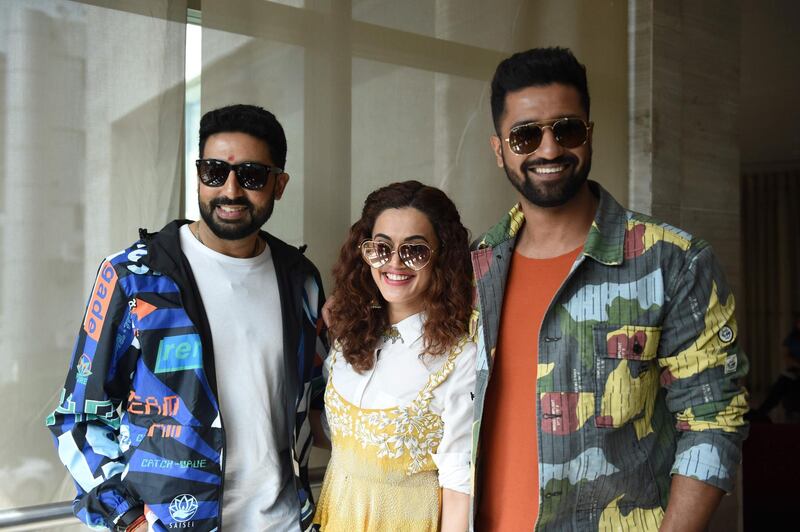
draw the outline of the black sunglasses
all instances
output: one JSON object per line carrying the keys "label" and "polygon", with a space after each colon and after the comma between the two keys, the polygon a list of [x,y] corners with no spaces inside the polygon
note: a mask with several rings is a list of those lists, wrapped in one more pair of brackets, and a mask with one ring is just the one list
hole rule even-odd
{"label": "black sunglasses", "polygon": [[550,121],[525,123],[514,127],[510,130],[508,139],[504,139],[513,153],[520,155],[527,155],[536,151],[541,144],[544,134],[544,129],[550,128],[557,143],[568,149],[576,148],[586,143],[593,124],[578,118],[568,118],[564,117]]}
{"label": "black sunglasses", "polygon": [[224,185],[232,169],[234,171],[239,184],[242,188],[250,190],[259,190],[265,186],[270,174],[282,174],[284,169],[253,162],[245,162],[237,164],[231,164],[225,161],[214,159],[198,159],[196,162],[198,177],[203,184],[210,187],[219,187]]}

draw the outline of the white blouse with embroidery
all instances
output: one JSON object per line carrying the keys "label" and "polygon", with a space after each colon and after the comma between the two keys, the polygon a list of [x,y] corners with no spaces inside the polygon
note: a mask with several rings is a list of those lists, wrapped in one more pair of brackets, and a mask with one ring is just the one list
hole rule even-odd
{"label": "white blouse with embroidery", "polygon": [[[415,399],[428,382],[430,376],[442,367],[448,356],[419,356],[423,348],[422,328],[424,316],[420,312],[394,324],[389,335],[383,337],[376,351],[376,361],[372,369],[358,374],[335,347],[325,363],[324,373],[327,380],[333,360],[332,386],[344,399],[360,408],[379,409],[405,406]],[[455,361],[455,367],[445,381],[434,389],[430,408],[442,418],[444,430],[437,452],[432,454],[432,458],[438,469],[440,487],[468,494],[470,490],[470,470],[471,430],[473,419],[473,397],[475,377],[476,344],[467,341]]]}

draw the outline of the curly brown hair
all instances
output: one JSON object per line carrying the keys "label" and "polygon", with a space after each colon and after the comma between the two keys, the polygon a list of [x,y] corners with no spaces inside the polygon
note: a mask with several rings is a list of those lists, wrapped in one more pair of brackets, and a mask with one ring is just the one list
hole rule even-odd
{"label": "curly brown hair", "polygon": [[[424,299],[423,310],[427,315],[423,328],[424,354],[444,355],[467,333],[472,297],[472,277],[469,253],[469,231],[463,226],[455,204],[440,190],[414,180],[391,184],[374,191],[366,198],[360,219],[352,225],[333,270],[335,284],[333,302],[330,309],[330,331],[333,338],[338,342],[346,361],[358,372],[369,370],[374,364],[373,352],[381,336],[389,327],[388,307],[371,275],[370,267],[362,260],[359,248],[361,242],[372,237],[372,231],[377,217],[387,209],[412,207],[422,212],[432,224],[441,246],[428,267],[433,267],[431,282]],[[382,308],[375,308],[375,302],[379,302]]]}

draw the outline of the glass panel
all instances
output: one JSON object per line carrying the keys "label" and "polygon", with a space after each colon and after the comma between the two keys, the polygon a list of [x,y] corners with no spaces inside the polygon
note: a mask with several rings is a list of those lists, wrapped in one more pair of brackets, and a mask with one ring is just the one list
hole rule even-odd
{"label": "glass panel", "polygon": [[195,162],[199,157],[199,126],[201,115],[201,86],[202,52],[201,47],[202,29],[200,25],[188,24],[186,30],[186,66],[185,73],[186,85],[185,108],[185,148],[184,207],[183,218],[195,220],[199,218],[199,211],[197,199],[197,176]]}
{"label": "glass panel", "polygon": [[351,218],[354,222],[359,216],[367,194],[377,188],[392,182],[413,179],[441,188],[454,200],[465,224],[476,236],[494,223],[501,213],[514,203],[513,187],[506,186],[505,176],[494,164],[488,140],[492,130],[486,84],[482,81],[355,58],[352,63],[352,159]]}
{"label": "glass panel", "polygon": [[[204,26],[202,44],[202,113],[233,103],[247,103],[261,106],[275,114],[285,131],[288,149],[286,167],[290,180],[283,197],[276,203],[274,213],[265,227],[272,233],[290,243],[297,245],[303,243],[303,207],[304,161],[302,152],[304,129],[304,49],[298,46],[212,29],[216,12],[212,2],[203,13]],[[187,205],[191,194],[187,192]],[[195,193],[193,201],[197,201]]]}
{"label": "glass panel", "polygon": [[301,8],[305,7],[305,0],[267,0],[273,3],[280,4],[292,7]]}
{"label": "glass panel", "polygon": [[408,0],[401,2],[390,0],[352,0],[352,17],[354,21],[364,22],[416,34],[432,37],[436,37],[435,20],[436,2],[428,0]]}
{"label": "glass panel", "polygon": [[484,0],[410,0],[402,2],[391,0],[352,0],[353,20],[467,45],[506,52],[514,52],[512,37],[520,21],[520,15],[525,3],[523,0],[504,0],[488,2]]}
{"label": "glass panel", "polygon": [[0,436],[0,509],[73,499],[75,492],[44,425],[46,416],[56,407],[67,372],[75,369],[69,358],[96,270],[102,258],[128,246],[138,238],[137,227],[156,229],[178,214],[182,162],[179,156],[183,110],[183,68],[184,24],[175,21],[173,9],[186,9],[185,3],[151,0],[138,4],[149,16],[66,1],[43,0],[23,2],[4,2],[0,26],[0,151],[0,221],[0,368],[0,400],[6,414]]}

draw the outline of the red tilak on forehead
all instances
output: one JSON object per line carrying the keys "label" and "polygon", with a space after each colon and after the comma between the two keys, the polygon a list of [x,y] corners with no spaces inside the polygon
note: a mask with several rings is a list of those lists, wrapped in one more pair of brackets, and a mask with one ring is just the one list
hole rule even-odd
{"label": "red tilak on forehead", "polygon": [[228,162],[232,162],[231,163],[235,160],[234,159],[233,155],[231,155],[227,157]]}

